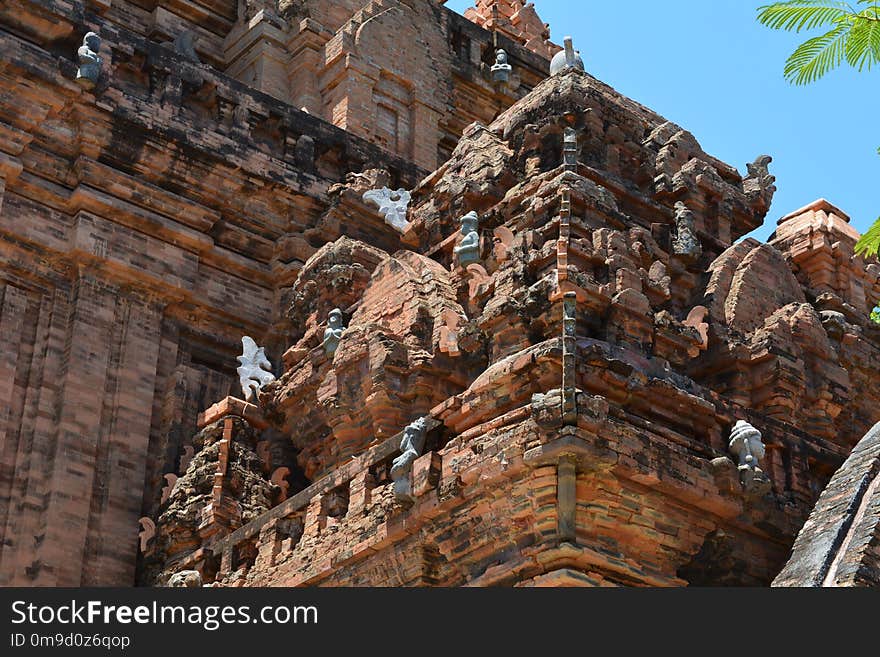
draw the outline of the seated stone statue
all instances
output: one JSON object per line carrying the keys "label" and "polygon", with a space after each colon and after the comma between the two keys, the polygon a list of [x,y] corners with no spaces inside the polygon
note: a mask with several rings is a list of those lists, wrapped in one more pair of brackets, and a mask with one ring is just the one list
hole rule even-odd
{"label": "seated stone statue", "polygon": [[401,455],[394,459],[390,473],[393,481],[393,489],[396,497],[401,500],[412,500],[411,470],[413,462],[421,455],[424,450],[427,430],[427,423],[426,418],[419,418],[408,425],[404,430],[400,445]]}
{"label": "seated stone statue", "polygon": [[508,57],[506,51],[502,49],[498,49],[496,52],[496,62],[491,68],[492,77],[495,82],[508,82],[512,68],[508,61]]}
{"label": "seated stone statue", "polygon": [[342,321],[342,311],[337,308],[331,311],[328,317],[328,325],[324,333],[323,345],[327,356],[332,357],[336,350],[341,339],[344,328]]}
{"label": "seated stone statue", "polygon": [[83,42],[77,52],[78,62],[79,67],[77,72],[76,81],[85,88],[90,89],[97,83],[100,73],[102,60],[98,53],[100,49],[101,41],[99,35],[93,32],[88,32],[84,37]]}
{"label": "seated stone statue", "polygon": [[460,266],[464,267],[469,264],[478,262],[480,254],[480,239],[477,231],[479,218],[475,211],[471,211],[460,219],[461,225],[461,232],[464,236],[460,243],[453,249]]}

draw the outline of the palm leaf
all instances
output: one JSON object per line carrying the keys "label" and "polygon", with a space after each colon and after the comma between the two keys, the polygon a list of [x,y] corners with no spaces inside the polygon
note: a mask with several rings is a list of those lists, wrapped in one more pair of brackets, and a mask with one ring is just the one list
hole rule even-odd
{"label": "palm leaf", "polygon": [[855,246],[855,253],[867,257],[868,256],[877,255],[880,250],[880,218],[879,218],[860,239]]}
{"label": "palm leaf", "polygon": [[786,2],[779,2],[758,8],[758,21],[762,24],[774,29],[799,32],[833,24],[844,19],[853,13],[851,6],[847,3],[830,0],[793,0]]}
{"label": "palm leaf", "polygon": [[877,9],[873,8],[859,13],[854,19],[846,45],[846,59],[849,64],[859,70],[870,69],[873,64],[880,63],[880,20],[875,20]]}
{"label": "palm leaf", "polygon": [[840,65],[844,59],[846,51],[846,43],[849,31],[849,26],[845,24],[839,24],[825,34],[809,39],[798,47],[786,62],[784,74],[787,79],[798,85],[806,84],[815,81],[831,70]]}

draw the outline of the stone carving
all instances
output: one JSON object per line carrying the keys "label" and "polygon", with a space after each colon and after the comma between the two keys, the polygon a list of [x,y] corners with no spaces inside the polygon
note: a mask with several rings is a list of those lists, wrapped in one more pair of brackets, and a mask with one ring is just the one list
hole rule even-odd
{"label": "stone carving", "polygon": [[261,13],[272,17],[278,20],[275,15],[278,10],[279,3],[274,0],[237,0],[237,15],[238,21],[247,23]]}
{"label": "stone carving", "polygon": [[200,65],[201,61],[196,52],[194,46],[195,36],[192,30],[184,30],[176,36],[172,43],[172,47],[176,53],[188,61]]}
{"label": "stone carving", "polygon": [[460,218],[462,239],[454,250],[459,266],[464,267],[468,265],[479,261],[480,251],[480,239],[477,231],[478,227],[479,217],[475,211],[472,211]]}
{"label": "stone carving", "polygon": [[496,261],[499,263],[506,261],[508,258],[513,245],[514,238],[514,234],[510,229],[503,226],[498,226],[493,232],[493,253]]}
{"label": "stone carving", "polygon": [[286,467],[280,467],[273,472],[270,479],[272,483],[278,486],[281,490],[280,497],[280,501],[283,501],[287,499],[287,492],[290,484],[286,481],[286,477],[290,474],[290,469]]}
{"label": "stone carving", "polygon": [[661,261],[657,260],[649,267],[647,286],[652,290],[662,295],[664,299],[668,299],[671,293],[670,286],[672,280],[668,272],[666,265]]}
{"label": "stone carving", "polygon": [[258,347],[254,340],[248,336],[242,336],[243,354],[236,359],[242,364],[237,368],[243,393],[247,402],[256,397],[262,387],[275,380],[275,376],[270,372],[271,364],[265,355],[263,347]]}
{"label": "stone carving", "polygon": [[469,277],[468,282],[469,298],[474,299],[484,292],[492,282],[492,278],[481,264],[471,264],[466,267]]}
{"label": "stone carving", "polygon": [[552,76],[570,69],[585,70],[584,64],[579,52],[574,50],[572,37],[566,36],[564,39],[564,49],[554,55],[550,65],[550,75]]}
{"label": "stone carving", "polygon": [[363,194],[364,201],[372,202],[379,208],[379,212],[384,216],[385,222],[401,233],[405,232],[410,225],[407,219],[407,211],[411,196],[409,192],[403,189],[394,191],[386,187],[379,189],[369,190]]}
{"label": "stone carving", "polygon": [[772,197],[776,190],[774,185],[776,178],[769,171],[769,164],[774,160],[770,155],[760,155],[753,163],[747,164],[747,175],[744,181],[744,189],[747,194],[757,194],[768,193]]}
{"label": "stone carving", "polygon": [[84,36],[82,44],[77,51],[78,65],[78,69],[76,77],[76,82],[86,89],[90,89],[94,87],[97,82],[100,75],[102,60],[98,53],[99,53],[101,42],[99,35],[94,32],[89,32]]}
{"label": "stone carving", "polygon": [[301,135],[296,141],[294,151],[294,158],[297,166],[307,171],[314,171],[315,163],[315,158],[316,152],[314,139],[308,135]]}
{"label": "stone carving", "polygon": [[765,454],[765,449],[760,432],[747,422],[738,420],[731,432],[729,446],[730,450],[737,458],[741,484],[748,493],[760,496],[769,490],[770,482],[759,466],[759,461]]}
{"label": "stone carving", "polygon": [[400,447],[402,453],[393,461],[391,472],[395,497],[402,501],[412,501],[412,492],[411,473],[412,463],[421,455],[424,448],[427,430],[427,419],[423,417],[412,422],[404,429]]}
{"label": "stone carving", "polygon": [[498,49],[496,52],[496,59],[495,63],[491,68],[492,78],[494,82],[506,83],[509,81],[512,67],[508,62],[508,57],[506,51],[502,49]]}
{"label": "stone carving", "polygon": [[770,156],[765,154],[758,157],[753,163],[747,164],[748,178],[752,178],[760,181],[766,184],[771,184],[775,182],[775,177],[769,173],[769,165],[774,159]]}
{"label": "stone carving", "polygon": [[143,517],[139,519],[139,525],[141,529],[139,533],[140,547],[141,552],[146,555],[150,553],[153,549],[149,547],[150,540],[155,536],[156,530],[156,526],[153,520],[148,517]]}
{"label": "stone carving", "polygon": [[322,507],[327,516],[335,518],[340,518],[346,513],[348,504],[347,498],[341,494],[340,490],[334,490],[326,494],[322,500]]}
{"label": "stone carving", "polygon": [[337,349],[344,330],[342,319],[342,311],[337,308],[329,312],[328,321],[328,325],[324,333],[323,345],[325,353],[328,357],[332,357]]}
{"label": "stone carving", "polygon": [[172,473],[168,473],[163,476],[166,482],[166,486],[162,490],[160,504],[164,503],[171,495],[174,490],[176,484],[178,479],[177,475]]}
{"label": "stone carving", "polygon": [[844,314],[836,311],[824,310],[819,312],[819,315],[822,325],[830,339],[838,341],[843,339],[847,331],[847,322]]}
{"label": "stone carving", "polygon": [[200,572],[195,570],[183,570],[171,576],[166,587],[179,588],[177,587],[194,588],[202,587],[203,584]]}
{"label": "stone carving", "polygon": [[192,459],[194,455],[194,448],[191,446],[183,446],[184,454],[180,458],[179,471],[181,475],[185,474],[189,464]]}
{"label": "stone carving", "polygon": [[244,131],[246,132],[249,128],[249,118],[250,112],[246,106],[241,104],[235,106],[232,112],[232,125],[235,130]]}
{"label": "stone carving", "polygon": [[563,149],[563,164],[566,170],[576,172],[577,168],[577,132],[572,128],[567,128],[564,130]]}
{"label": "stone carving", "polygon": [[680,201],[675,204],[675,221],[676,231],[673,240],[673,254],[688,263],[696,262],[702,254],[701,244],[696,234],[694,216],[693,212],[682,202]]}
{"label": "stone carving", "polygon": [[562,380],[563,402],[562,408],[563,420],[565,424],[573,426],[577,424],[576,389],[576,368],[575,355],[577,350],[576,341],[577,319],[577,292],[565,292],[563,299],[562,366]]}
{"label": "stone carving", "polygon": [[440,351],[454,357],[461,355],[459,348],[457,330],[463,319],[453,309],[446,309],[442,314],[444,325],[440,327],[440,342],[439,347]]}
{"label": "stone carving", "polygon": [[[705,351],[708,347],[708,334],[709,324],[705,321],[708,316],[709,312],[707,308],[703,306],[695,306],[689,313],[683,324],[697,330],[700,336],[701,340],[699,347],[699,351]],[[698,355],[693,352],[692,356]]]}

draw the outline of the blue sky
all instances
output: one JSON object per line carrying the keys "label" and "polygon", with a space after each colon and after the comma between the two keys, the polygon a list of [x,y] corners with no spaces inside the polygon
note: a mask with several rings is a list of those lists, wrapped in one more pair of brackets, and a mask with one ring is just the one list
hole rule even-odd
{"label": "blue sky", "polygon": [[[778,218],[818,198],[824,197],[850,215],[854,226],[863,233],[880,213],[880,119],[880,70],[860,73],[844,66],[809,86],[790,86],[782,74],[785,59],[806,36],[769,30],[755,22],[756,7],[769,3],[762,0],[630,0],[626,2],[587,0],[535,0],[535,7],[557,43],[570,33],[585,62],[588,72],[693,133],[706,151],[745,172],[745,164],[764,152],[774,157],[771,171],[777,178],[778,191],[764,225],[752,234],[763,241],[772,232]],[[470,0],[448,0],[447,7],[460,12],[473,4]]]}

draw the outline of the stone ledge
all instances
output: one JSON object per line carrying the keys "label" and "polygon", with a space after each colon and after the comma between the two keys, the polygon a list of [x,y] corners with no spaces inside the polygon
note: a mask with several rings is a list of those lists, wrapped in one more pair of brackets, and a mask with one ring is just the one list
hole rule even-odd
{"label": "stone ledge", "polygon": [[235,397],[229,396],[209,408],[198,416],[197,427],[201,429],[208,425],[230,416],[240,416],[257,429],[266,429],[269,425],[262,415],[260,408],[255,405]]}
{"label": "stone ledge", "polygon": [[848,223],[850,222],[850,216],[824,198],[820,198],[782,217],[777,222],[778,226],[790,220],[809,212],[823,211],[830,214],[833,214]]}

